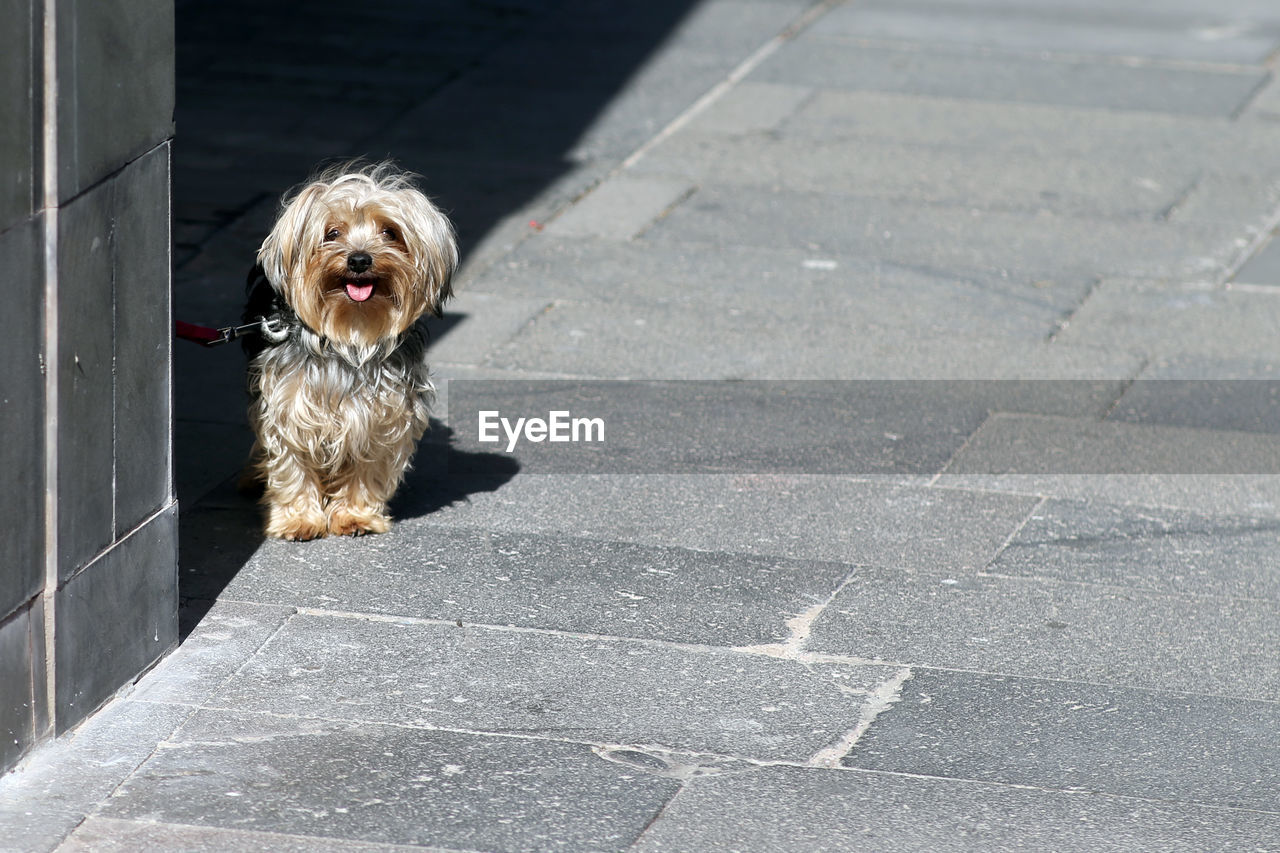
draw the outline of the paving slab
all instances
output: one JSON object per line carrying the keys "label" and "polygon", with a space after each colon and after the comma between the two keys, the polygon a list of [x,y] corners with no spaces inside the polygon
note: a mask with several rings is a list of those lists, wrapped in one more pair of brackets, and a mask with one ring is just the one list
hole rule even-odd
{"label": "paving slab", "polygon": [[1065,343],[1094,343],[1123,341],[1129,349],[1157,357],[1192,354],[1222,358],[1247,358],[1266,360],[1280,358],[1280,345],[1270,333],[1280,319],[1280,293],[1216,290],[1184,286],[1158,286],[1123,280],[1103,280],[1061,331],[1057,339]]}
{"label": "paving slab", "polygon": [[[1127,389],[1108,416],[1110,420],[1137,423],[1270,434],[1280,433],[1280,370],[1270,363],[1243,359],[1220,359],[1189,356],[1158,366],[1151,366]],[[1237,378],[1184,378],[1191,374],[1207,377],[1216,374],[1220,377],[1233,376]]]}
{"label": "paving slab", "polygon": [[225,598],[295,607],[503,625],[724,646],[762,645],[787,639],[789,619],[827,599],[852,569],[844,563],[783,559],[596,540],[560,535],[507,534],[463,528],[434,528],[422,535],[397,526],[387,535],[357,541],[325,540],[303,545],[268,541],[244,564],[222,594]]}
{"label": "paving slab", "polygon": [[1048,500],[1036,510],[985,571],[995,575],[1057,579],[1151,591],[1268,600],[1280,600],[1280,577],[1272,567],[1280,541],[1280,523],[1276,519],[1205,515],[1168,508],[1117,506],[1095,501]]}
{"label": "paving slab", "polygon": [[1036,577],[998,577],[878,568],[859,569],[813,623],[806,650],[902,664],[1107,683],[1272,700],[1280,699],[1280,669],[1274,662],[1280,652],[1280,618],[1272,601],[1146,591],[1128,586],[1058,581]]}
{"label": "paving slab", "polygon": [[896,483],[887,478],[862,480],[835,476],[764,475],[590,475],[547,474],[513,479],[497,491],[472,494],[469,501],[452,503],[424,516],[414,516],[414,497],[409,495],[399,524],[406,534],[427,539],[438,526],[461,526],[516,533],[562,533],[589,538],[745,554],[912,567],[975,569],[985,565],[1038,502],[1027,496],[934,489]]}
{"label": "paving slab", "polygon": [[101,709],[73,731],[52,742],[41,745],[25,758],[16,772],[0,777],[0,826],[5,830],[0,839],[0,851],[19,853],[52,849],[103,800],[193,712],[189,706],[157,705],[118,700]]}
{"label": "paving slab", "polygon": [[562,236],[583,235],[625,240],[637,235],[695,189],[688,181],[625,175],[609,181],[594,190],[549,225],[551,234]]}
{"label": "paving slab", "polygon": [[131,701],[200,705],[217,691],[283,624],[294,611],[292,605],[276,606],[220,600],[201,616],[200,622],[185,638],[180,646],[140,680],[130,696]]}
{"label": "paving slab", "polygon": [[1269,287],[1280,287],[1280,242],[1273,238],[1246,262],[1233,276],[1232,281],[1238,283],[1261,285]]}
{"label": "paving slab", "polygon": [[840,679],[812,672],[800,663],[725,649],[618,640],[610,637],[508,629],[305,611],[294,617],[210,702],[211,707],[298,716],[390,723],[445,730],[529,736],[601,744],[657,745],[669,750],[802,762],[836,742],[857,725],[867,694],[896,671],[883,666],[845,667]]}
{"label": "paving slab", "polygon": [[129,853],[140,850],[181,850],[185,853],[255,853],[264,849],[284,853],[400,853],[410,850],[444,851],[442,848],[370,843],[349,840],[232,829],[89,817],[56,849],[58,853]]}
{"label": "paving slab", "polygon": [[1271,745],[1280,724],[1277,704],[1211,696],[1151,692],[1123,687],[926,670],[916,672],[904,686],[902,700],[880,716],[844,762],[849,767],[935,777],[947,777],[1225,807],[1276,813],[1280,795]]}
{"label": "paving slab", "polygon": [[1103,63],[1083,58],[1056,57],[992,56],[944,45],[887,45],[803,39],[781,49],[747,78],[752,82],[962,98],[976,102],[1025,103],[1191,115],[1229,117],[1248,103],[1252,94],[1268,79],[1263,69],[1204,69]]}
{"label": "paving slab", "polygon": [[[918,328],[991,337],[1044,339],[1084,298],[1095,282],[1088,275],[1035,280],[894,263],[841,251],[684,243],[666,246],[659,253],[647,242],[583,238],[561,239],[542,233],[524,243],[474,281],[474,289],[514,296],[598,304],[604,291],[615,308],[607,312],[621,317],[656,304],[766,313],[775,321],[841,317],[851,324],[875,323],[900,328]],[[902,292],[911,292],[912,300],[903,301]]]}
{"label": "paving slab", "polygon": [[839,6],[814,25],[814,36],[849,38],[897,39],[926,43],[948,43],[1015,51],[1154,57],[1191,61],[1249,64],[1261,64],[1278,44],[1273,28],[1258,25],[1247,18],[1206,23],[1202,16],[1193,14],[1147,13],[1107,14],[1101,10],[1080,10],[1066,3],[1031,7],[1011,4],[985,10],[981,5],[950,9],[933,4],[878,2]]}
{"label": "paving slab", "polygon": [[1081,274],[1114,278],[1189,277],[1192,281],[1221,277],[1247,244],[1238,228],[1215,223],[1167,223],[1112,219],[1102,228],[1096,220],[1042,214],[1032,217],[1019,213],[859,199],[834,194],[712,186],[705,186],[644,234],[658,251],[675,241],[785,248],[808,247],[816,251],[837,251],[941,268],[1029,274],[1034,280]]}
{"label": "paving slab", "polygon": [[1161,850],[1197,853],[1207,848],[1269,850],[1280,827],[1276,813],[1213,808],[1097,794],[860,771],[827,772],[796,768],[776,767],[692,781],[674,798],[633,849],[647,853],[690,850],[770,851],[807,849],[853,853],[867,849],[957,853],[976,850],[1033,851]]}
{"label": "paving slab", "polygon": [[522,738],[487,737],[375,724],[278,718],[271,715],[201,711],[104,803],[102,817],[342,839],[476,850],[515,851],[561,848],[619,850],[628,846],[679,787],[677,781],[633,772],[597,757],[588,746]]}
{"label": "paving slab", "polygon": [[[931,329],[925,336],[904,336],[900,327],[878,325],[874,320],[851,315],[839,331],[831,331],[832,314],[795,307],[772,315],[754,306],[740,308],[730,304],[703,303],[695,305],[660,304],[636,305],[622,315],[603,302],[563,302],[543,313],[488,358],[489,366],[515,370],[538,370],[566,376],[656,380],[717,379],[721,380],[1024,379],[1112,379],[1137,376],[1142,358],[1119,345],[1088,345],[966,334],[950,329]],[[952,316],[954,325],[964,325],[970,320],[961,314]]]}
{"label": "paving slab", "polygon": [[1058,417],[999,413],[993,415],[948,466],[947,473],[967,474],[1098,475],[1275,475],[1280,472],[1280,436],[1268,433],[1237,432]]}
{"label": "paving slab", "polygon": [[804,192],[826,192],[859,197],[1034,213],[1044,211],[1062,215],[1156,219],[1180,201],[1197,176],[1198,169],[1178,162],[1182,157],[1162,157],[1161,151],[1146,151],[1139,167],[1119,155],[1091,160],[1049,153],[1019,156],[1001,148],[983,150],[862,140],[855,146],[846,139],[823,140],[768,136],[728,139],[678,135],[649,152],[631,172],[658,176],[676,176],[713,183]]}

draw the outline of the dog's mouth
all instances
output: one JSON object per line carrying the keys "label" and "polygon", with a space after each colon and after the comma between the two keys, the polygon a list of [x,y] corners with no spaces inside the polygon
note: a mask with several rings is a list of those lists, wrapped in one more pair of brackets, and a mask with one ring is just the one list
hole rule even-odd
{"label": "dog's mouth", "polygon": [[377,279],[361,277],[362,278],[351,278],[344,281],[345,294],[354,302],[366,302],[373,296],[377,283]]}

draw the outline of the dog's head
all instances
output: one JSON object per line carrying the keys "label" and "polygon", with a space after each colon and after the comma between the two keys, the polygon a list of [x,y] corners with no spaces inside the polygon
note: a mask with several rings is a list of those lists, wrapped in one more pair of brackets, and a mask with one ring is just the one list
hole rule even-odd
{"label": "dog's head", "polygon": [[302,322],[319,334],[338,343],[365,348],[396,338],[426,312],[438,313],[451,292],[451,278],[459,260],[453,230],[448,220],[414,184],[411,176],[386,163],[368,165],[348,164],[330,169],[284,197],[282,213],[259,250],[257,258],[273,288],[283,296]]}

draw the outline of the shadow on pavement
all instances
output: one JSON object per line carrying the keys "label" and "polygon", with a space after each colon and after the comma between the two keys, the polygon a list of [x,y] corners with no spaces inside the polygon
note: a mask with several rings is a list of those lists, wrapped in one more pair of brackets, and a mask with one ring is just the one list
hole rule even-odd
{"label": "shadow on pavement", "polygon": [[[281,193],[302,180],[322,161],[354,156],[387,157],[424,176],[423,187],[454,220],[464,254],[568,174],[606,168],[643,139],[587,133],[598,116],[694,5],[692,0],[623,4],[529,0],[442,0],[430,3],[369,0],[358,5],[327,0],[304,4],[274,0],[177,0],[177,100],[173,171],[175,314],[191,322],[216,323],[237,318],[244,297],[240,285]],[[206,491],[242,460],[249,441],[243,418],[243,358],[183,350],[175,361],[176,459],[184,510],[180,528],[180,588],[184,638],[262,542],[257,507],[226,483]],[[437,423],[392,510],[400,518],[426,514],[478,491],[493,490],[515,475],[518,465],[502,456],[479,460],[448,447]],[[182,473],[197,468],[205,485],[182,492]],[[463,318],[455,313],[434,326],[437,339]]]}

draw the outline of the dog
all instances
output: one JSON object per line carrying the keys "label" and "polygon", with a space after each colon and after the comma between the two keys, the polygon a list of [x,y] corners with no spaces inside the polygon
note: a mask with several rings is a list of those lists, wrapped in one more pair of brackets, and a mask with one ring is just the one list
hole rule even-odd
{"label": "dog", "polygon": [[249,281],[245,323],[260,323],[259,336],[245,339],[249,361],[250,422],[256,439],[242,486],[262,488],[266,536],[292,540],[386,532],[392,524],[386,506],[401,482],[428,421],[434,394],[426,360],[426,336],[419,322],[426,314],[439,314],[450,295],[459,253],[451,221],[415,186],[416,177],[388,163],[351,163],[329,168],[284,196],[277,220],[260,247]]}

